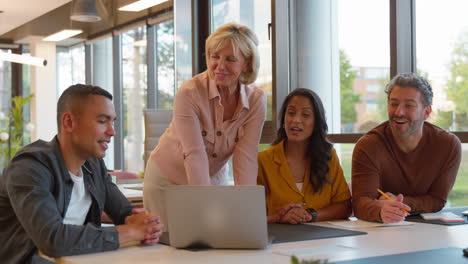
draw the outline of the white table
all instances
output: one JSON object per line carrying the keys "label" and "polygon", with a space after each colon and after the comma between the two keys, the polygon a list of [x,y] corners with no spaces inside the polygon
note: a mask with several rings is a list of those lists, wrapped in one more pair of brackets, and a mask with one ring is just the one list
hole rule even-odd
{"label": "white table", "polygon": [[129,183],[125,184],[119,184],[117,185],[119,189],[124,195],[132,204],[136,206],[143,205],[143,192],[142,187],[143,189],[143,183]]}
{"label": "white table", "polygon": [[[248,264],[271,263],[290,264],[290,256],[278,254],[278,252],[291,250],[297,253],[305,251],[309,253],[299,257],[306,259],[317,259],[312,255],[324,257],[333,262],[337,261],[376,256],[450,247],[456,247],[463,248],[468,247],[468,225],[449,226],[415,223],[409,226],[384,227],[355,229],[369,234],[363,235],[277,244],[273,244],[269,248],[262,250],[212,250],[196,251],[180,250],[159,244],[150,246],[134,246],[120,249],[116,251],[76,256],[64,257],[57,260],[58,263],[82,264],[107,263],[119,264],[124,263],[140,264],[151,263],[167,263],[174,264],[191,263],[195,264],[244,263]],[[316,224],[335,228],[337,227],[326,223]],[[338,251],[337,247],[344,249]]]}

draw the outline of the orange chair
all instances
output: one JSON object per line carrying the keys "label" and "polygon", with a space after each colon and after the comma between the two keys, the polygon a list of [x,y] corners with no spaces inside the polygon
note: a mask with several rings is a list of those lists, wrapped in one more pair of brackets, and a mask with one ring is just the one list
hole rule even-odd
{"label": "orange chair", "polygon": [[136,173],[125,171],[108,171],[109,174],[113,176],[116,176],[117,180],[138,179],[140,179],[140,178]]}

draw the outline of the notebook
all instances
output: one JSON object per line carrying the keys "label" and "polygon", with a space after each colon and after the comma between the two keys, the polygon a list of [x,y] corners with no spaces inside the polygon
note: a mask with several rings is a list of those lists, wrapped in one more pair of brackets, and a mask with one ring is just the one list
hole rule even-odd
{"label": "notebook", "polygon": [[452,212],[438,212],[436,213],[424,213],[420,215],[423,219],[428,220],[437,220],[445,222],[464,222],[467,220],[461,216],[457,215]]}
{"label": "notebook", "polygon": [[265,192],[263,186],[176,186],[166,188],[166,208],[169,244],[177,248],[240,248],[247,249],[264,248],[269,244],[265,203]]}

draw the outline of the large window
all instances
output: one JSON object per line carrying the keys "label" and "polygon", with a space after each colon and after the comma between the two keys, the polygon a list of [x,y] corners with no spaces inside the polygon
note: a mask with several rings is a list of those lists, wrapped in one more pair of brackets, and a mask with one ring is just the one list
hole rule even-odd
{"label": "large window", "polygon": [[57,55],[56,59],[57,71],[57,96],[60,96],[63,91],[70,86],[74,84],[80,83],[85,84],[85,49],[83,44],[78,45],[69,48],[63,48],[57,47]]}
{"label": "large window", "polygon": [[[278,81],[290,73],[289,87],[274,87],[283,98],[275,98],[277,104],[281,104],[285,95],[289,93],[284,89],[307,88],[318,93],[324,103],[330,133],[351,133],[364,132],[375,126],[386,119],[385,108],[385,95],[383,88],[390,78],[389,0],[319,0],[313,1],[300,0],[290,1],[280,10],[275,10],[278,14],[276,23],[278,28],[284,22],[290,26],[284,30],[290,30],[285,37],[283,32],[276,31],[276,47],[288,47],[289,57],[276,63]],[[279,51],[275,51],[278,57]]]}
{"label": "large window", "polygon": [[[8,110],[11,105],[11,63],[6,61],[0,61],[0,129],[4,129],[7,125],[5,119],[9,116]],[[6,50],[0,50],[0,52],[9,52]]]}
{"label": "large window", "polygon": [[[449,197],[449,205],[468,205],[468,163],[465,157],[468,156],[467,132],[468,128],[468,23],[463,12],[468,8],[468,2],[461,0],[451,0],[443,2],[432,0],[398,1],[390,0],[297,0],[295,1],[276,1],[276,11],[279,25],[288,24],[288,38],[281,36],[275,40],[275,45],[281,47],[290,46],[288,57],[275,66],[286,68],[275,78],[284,78],[287,73],[291,75],[287,92],[284,87],[274,87],[276,93],[285,96],[291,88],[304,87],[316,91],[322,99],[327,113],[327,120],[331,133],[341,160],[346,179],[351,180],[351,155],[355,143],[361,135],[387,119],[385,86],[393,73],[413,71],[428,78],[434,89],[433,112],[428,121],[448,130],[455,131],[462,141],[462,162],[454,188]],[[275,98],[276,102],[282,102],[283,98]],[[433,19],[435,13],[439,19]],[[283,19],[280,14],[287,14]]]}
{"label": "large window", "polygon": [[242,1],[234,0],[212,0],[211,30],[213,31],[220,26],[232,22],[239,23],[247,26],[254,31],[257,35],[259,42],[258,48],[260,57],[260,70],[255,85],[265,91],[267,95],[267,120],[272,120],[272,48],[271,41],[269,38],[269,25],[271,22],[271,0]]}
{"label": "large window", "polygon": [[157,86],[157,109],[172,109],[176,89],[175,84],[175,72],[174,39],[174,22],[172,19],[155,25],[156,29],[156,37],[155,48],[156,50],[155,75]]}
{"label": "large window", "polygon": [[[4,61],[0,61],[0,149],[2,150],[6,147],[7,141],[9,137],[8,128],[8,124],[7,120],[9,116],[9,111],[11,104],[11,63]],[[0,171],[4,163],[5,153],[0,153]],[[0,50],[0,52],[9,52],[6,50]]]}
{"label": "large window", "polygon": [[[115,36],[101,36],[94,40],[90,40],[91,62],[91,73],[90,80],[92,84],[102,87],[114,95],[114,99],[118,120],[115,124],[117,134],[106,155],[105,159],[108,169],[121,169],[141,174],[145,167],[143,156],[144,148],[144,126],[143,111],[147,108],[172,109],[176,88],[174,20],[172,14],[166,13],[154,17],[143,23],[129,25],[127,29],[120,29],[114,32]],[[122,133],[118,132],[122,129]]]}
{"label": "large window", "polygon": [[[455,131],[464,131],[468,130],[468,101],[466,97],[468,94],[468,22],[464,11],[468,6],[468,2],[463,0],[447,0],[441,5],[439,1],[429,0],[423,1],[416,1],[416,34],[417,68],[419,73],[427,77],[431,82],[434,94],[433,108],[433,112],[431,116],[431,121],[443,128]],[[434,20],[434,11],[438,14],[439,19]]]}
{"label": "large window", "polygon": [[[337,0],[338,10],[338,37],[340,77],[340,112],[333,115],[340,116],[340,129],[332,132],[350,133],[366,132],[386,119],[386,96],[384,92],[384,88],[390,77],[389,11],[389,0]],[[332,19],[332,23],[336,20]]]}
{"label": "large window", "polygon": [[[24,131],[23,136],[23,143],[28,145],[31,141],[31,132],[35,130],[35,126],[31,121],[31,104],[29,103],[23,106],[23,116],[25,125],[23,131]],[[35,67],[28,65],[24,64],[21,66],[22,72],[22,96],[28,96],[31,94],[31,90],[30,77],[31,67]],[[29,47],[24,45],[22,53],[26,55],[30,55]]]}
{"label": "large window", "polygon": [[[374,127],[386,119],[386,98],[383,88],[389,79],[390,73],[389,10],[389,0],[323,0],[311,1],[301,0],[289,2],[291,25],[289,40],[290,49],[289,53],[291,68],[286,70],[291,73],[290,90],[297,88],[308,88],[318,93],[324,104],[329,128],[330,133],[348,133],[365,132]],[[335,147],[342,162],[346,178],[350,180],[351,172],[351,155],[353,146],[349,144],[336,144]],[[286,37],[280,36],[278,41],[288,41]],[[278,98],[277,101],[282,104],[283,98]],[[285,87],[276,87],[277,90]]]}
{"label": "large window", "polygon": [[[460,0],[447,0],[443,2],[432,0],[416,0],[416,41],[417,71],[428,78],[432,86],[434,94],[432,112],[429,121],[445,129],[455,131],[468,131],[468,21],[464,11],[468,9],[468,1]],[[462,144],[462,160],[456,183],[449,197],[453,205],[468,205],[468,144]],[[436,13],[438,19],[433,18]]]}
{"label": "large window", "polygon": [[462,143],[462,158],[456,181],[454,186],[448,197],[448,206],[468,206],[468,143]]}
{"label": "large window", "polygon": [[137,173],[144,171],[144,162],[143,158],[144,148],[144,132],[143,111],[146,107],[147,97],[147,67],[146,54],[147,50],[146,41],[146,27],[142,26],[122,34],[122,65],[123,73],[122,77],[123,85],[123,120],[124,140],[123,144],[124,152],[124,166],[125,170]]}

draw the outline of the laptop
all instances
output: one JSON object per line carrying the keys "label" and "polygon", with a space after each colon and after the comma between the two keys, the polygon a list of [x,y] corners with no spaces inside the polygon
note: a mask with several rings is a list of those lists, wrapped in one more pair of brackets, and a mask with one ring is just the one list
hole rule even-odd
{"label": "laptop", "polygon": [[264,248],[269,245],[265,203],[265,192],[263,186],[189,186],[173,185],[166,188],[166,210],[168,225],[168,236],[170,245],[177,248],[205,248],[250,249]]}

